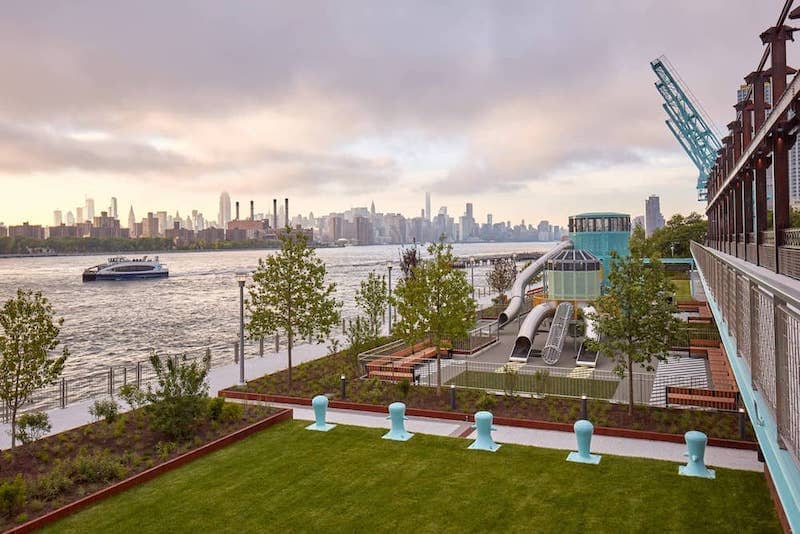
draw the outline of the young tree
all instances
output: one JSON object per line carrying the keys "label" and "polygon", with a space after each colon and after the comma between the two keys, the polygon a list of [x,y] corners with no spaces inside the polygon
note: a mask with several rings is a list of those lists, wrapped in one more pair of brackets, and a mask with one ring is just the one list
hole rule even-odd
{"label": "young tree", "polygon": [[146,396],[148,402],[147,409],[150,414],[153,427],[164,432],[170,437],[184,439],[188,437],[194,425],[205,412],[207,405],[208,385],[206,381],[210,367],[211,359],[210,353],[206,353],[200,361],[188,361],[185,356],[178,358],[167,357],[162,359],[154,351],[149,359],[156,375],[158,386],[155,390],[149,386]]}
{"label": "young tree", "polygon": [[431,244],[428,249],[432,258],[416,265],[405,279],[401,279],[393,298],[399,319],[393,328],[405,341],[412,344],[429,334],[436,350],[437,366],[437,388],[441,390],[441,369],[440,352],[451,347],[453,340],[466,337],[470,328],[475,324],[475,304],[471,296],[471,287],[464,272],[452,267],[454,259],[451,246],[442,240],[437,244]]}
{"label": "young tree", "polygon": [[408,278],[412,274],[413,270],[421,261],[416,242],[414,242],[412,246],[400,248],[400,265],[404,278]]}
{"label": "young tree", "polygon": [[51,305],[41,292],[18,289],[16,296],[6,301],[0,313],[0,398],[8,407],[11,413],[11,427],[12,449],[16,444],[17,411],[35,390],[55,382],[62,372],[69,352],[65,347],[61,356],[51,358],[49,352],[55,350],[59,343],[58,338],[63,318],[55,319]]}
{"label": "young tree", "polygon": [[292,357],[293,343],[296,336],[313,338],[318,342],[322,342],[339,322],[339,310],[342,304],[333,298],[335,284],[325,284],[326,266],[312,248],[308,248],[306,235],[287,229],[281,237],[282,247],[280,251],[259,261],[258,267],[253,276],[253,283],[249,290],[250,297],[247,304],[251,317],[247,327],[250,339],[259,339],[279,332],[286,336],[288,344],[288,387],[292,388]]}
{"label": "young tree", "polygon": [[373,272],[369,272],[367,279],[361,281],[360,286],[355,295],[355,301],[364,313],[367,319],[373,337],[377,337],[380,332],[380,328],[382,321],[388,302],[389,296],[387,290],[386,276],[382,275],[380,276]]}
{"label": "young tree", "polygon": [[516,263],[512,259],[504,258],[494,263],[491,270],[487,273],[486,278],[488,284],[492,289],[498,293],[498,302],[504,303],[506,300],[504,293],[511,288],[517,275]]}
{"label": "young tree", "polygon": [[671,299],[674,287],[667,277],[657,256],[651,256],[649,264],[645,264],[638,248],[634,246],[631,255],[623,259],[612,253],[612,264],[609,279],[610,285],[607,292],[595,301],[596,312],[589,316],[596,321],[599,340],[590,345],[615,361],[614,371],[622,378],[628,375],[629,415],[633,415],[633,383],[632,376],[634,364],[640,364],[652,371],[652,359],[665,360],[669,350],[679,338],[683,322],[673,315],[677,310]]}

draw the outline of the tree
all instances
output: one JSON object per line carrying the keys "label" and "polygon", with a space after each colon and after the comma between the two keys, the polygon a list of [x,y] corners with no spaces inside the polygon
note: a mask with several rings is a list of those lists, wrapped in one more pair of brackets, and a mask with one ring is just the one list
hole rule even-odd
{"label": "tree", "polygon": [[504,293],[511,288],[517,275],[516,263],[511,259],[507,258],[503,258],[494,263],[491,270],[486,274],[486,281],[490,288],[499,293],[498,302],[505,302],[505,297]]}
{"label": "tree", "polygon": [[162,431],[172,438],[186,438],[197,421],[205,412],[207,405],[208,385],[206,381],[210,367],[211,357],[207,352],[200,361],[189,361],[185,356],[172,358],[168,357],[163,359],[153,352],[149,360],[155,372],[158,385],[157,389],[148,388],[146,396],[148,402],[147,409],[154,428]]}
{"label": "tree", "polygon": [[416,241],[409,247],[404,247],[400,249],[400,265],[404,278],[408,278],[411,274],[413,270],[421,261]]}
{"label": "tree", "polygon": [[665,360],[669,350],[679,338],[683,322],[673,315],[677,310],[671,299],[674,287],[667,277],[657,255],[651,256],[649,264],[645,264],[638,248],[634,247],[629,257],[621,258],[613,252],[608,291],[596,300],[594,305],[596,312],[588,315],[596,322],[599,341],[590,342],[591,347],[610,357],[615,363],[614,371],[622,378],[628,375],[629,415],[633,415],[633,385],[632,376],[634,363],[644,365],[648,370],[652,370],[651,362],[653,358]]}
{"label": "tree", "polygon": [[355,298],[356,303],[364,313],[368,321],[372,336],[376,337],[379,335],[381,323],[388,303],[389,297],[387,290],[386,276],[382,275],[380,276],[373,272],[369,272],[367,279],[360,281],[360,288],[356,291]]}
{"label": "tree", "polygon": [[49,353],[56,349],[63,318],[54,319],[52,307],[47,299],[40,292],[18,289],[16,297],[6,301],[0,313],[0,398],[7,406],[11,413],[11,427],[12,449],[16,444],[17,411],[35,390],[55,382],[62,373],[69,352],[65,347],[60,357],[51,358]]}
{"label": "tree", "polygon": [[313,338],[318,342],[322,342],[339,322],[339,310],[342,304],[333,298],[335,284],[325,284],[326,266],[307,244],[307,237],[302,233],[287,228],[281,237],[282,249],[275,254],[259,260],[258,268],[254,274],[247,304],[251,317],[247,327],[250,338],[257,339],[278,333],[285,335],[288,343],[288,386],[292,388],[292,357],[293,343],[296,336]]}
{"label": "tree", "polygon": [[664,257],[672,256],[679,257],[691,257],[690,245],[691,241],[703,242],[707,231],[707,222],[699,213],[694,212],[685,217],[680,214],[676,214],[671,217],[664,227],[654,231],[648,240],[650,249]]}
{"label": "tree", "polygon": [[428,249],[431,258],[416,265],[410,272],[408,277],[400,280],[393,299],[399,319],[392,329],[411,345],[429,335],[436,350],[437,368],[437,388],[441,390],[441,370],[440,351],[451,348],[453,340],[466,337],[470,329],[475,324],[475,304],[471,296],[471,288],[464,272],[453,268],[452,246],[441,241],[436,244],[431,244]]}

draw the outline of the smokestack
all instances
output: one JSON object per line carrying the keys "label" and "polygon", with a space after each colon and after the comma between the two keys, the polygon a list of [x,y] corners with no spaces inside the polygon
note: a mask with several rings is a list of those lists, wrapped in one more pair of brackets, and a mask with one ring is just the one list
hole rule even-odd
{"label": "smokestack", "polygon": [[277,200],[275,197],[273,200],[273,230],[277,230]]}
{"label": "smokestack", "polygon": [[285,197],[285,225],[288,229],[289,225],[289,199]]}
{"label": "smokestack", "polygon": [[254,202],[252,199],[250,202],[250,220],[252,221],[256,220],[254,218]]}
{"label": "smokestack", "polygon": [[239,214],[240,216],[239,209],[239,201],[237,201],[235,202],[236,220],[239,220]]}

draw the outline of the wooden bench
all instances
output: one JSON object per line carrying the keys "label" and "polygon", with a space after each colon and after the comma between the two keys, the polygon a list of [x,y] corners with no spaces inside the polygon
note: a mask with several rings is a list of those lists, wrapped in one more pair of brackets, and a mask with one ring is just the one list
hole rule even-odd
{"label": "wooden bench", "polygon": [[377,369],[393,361],[404,358],[429,346],[429,341],[421,341],[414,345],[405,347],[396,352],[383,356],[372,361],[367,364],[367,368],[375,367]]}
{"label": "wooden bench", "polygon": [[668,386],[666,390],[666,403],[702,407],[723,410],[736,411],[738,404],[738,392],[727,390],[726,391],[714,389],[714,390]]}
{"label": "wooden bench", "polygon": [[374,371],[373,371],[368,374],[372,378],[377,378],[385,380],[394,381],[399,381],[405,379],[409,380],[410,382],[413,381],[413,374],[411,371],[407,372]]}
{"label": "wooden bench", "polygon": [[436,351],[436,347],[429,347],[410,356],[397,360],[380,364],[371,363],[366,366],[371,377],[377,373],[391,373],[395,372],[406,373],[411,373],[416,365],[435,356]]}

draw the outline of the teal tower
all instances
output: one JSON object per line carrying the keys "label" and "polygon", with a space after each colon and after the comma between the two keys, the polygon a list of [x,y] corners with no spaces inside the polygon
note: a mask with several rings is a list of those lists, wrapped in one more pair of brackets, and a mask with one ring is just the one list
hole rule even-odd
{"label": "teal tower", "polygon": [[623,257],[629,255],[629,241],[631,230],[630,214],[607,212],[576,214],[569,217],[569,233],[575,249],[587,250],[603,262],[603,283],[607,285],[610,269],[610,260],[612,251]]}

